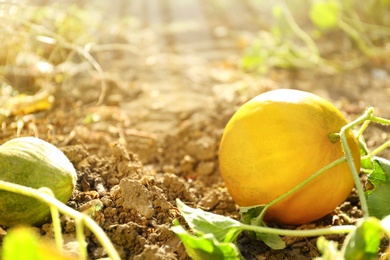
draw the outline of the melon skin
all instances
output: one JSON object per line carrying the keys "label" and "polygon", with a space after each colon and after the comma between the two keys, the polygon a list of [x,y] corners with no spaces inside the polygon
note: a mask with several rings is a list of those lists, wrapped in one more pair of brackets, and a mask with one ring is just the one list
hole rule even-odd
{"label": "melon skin", "polygon": [[[72,164],[66,156],[55,146],[43,140],[32,137],[23,137],[10,140],[0,146],[0,180],[26,186],[37,189],[44,187],[50,188],[58,200],[64,203],[68,201],[74,190],[77,179],[77,174]],[[0,190],[0,224],[7,227],[24,224],[25,225],[38,225],[48,221],[50,217],[50,209],[48,205],[36,199],[8,191]]]}

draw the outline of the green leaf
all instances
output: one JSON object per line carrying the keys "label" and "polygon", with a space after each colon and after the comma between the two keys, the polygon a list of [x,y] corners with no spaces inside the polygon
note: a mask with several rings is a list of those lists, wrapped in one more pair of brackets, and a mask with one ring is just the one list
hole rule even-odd
{"label": "green leaf", "polygon": [[[264,209],[263,205],[259,206],[249,207],[242,207],[240,208],[241,216],[241,222],[242,222],[249,225],[256,226],[262,226],[266,227],[266,224],[259,217],[259,216]],[[286,246],[285,242],[282,240],[280,236],[275,234],[261,233],[248,232],[251,237],[255,236],[257,240],[259,240],[263,241],[266,245],[275,250],[284,249]]]}
{"label": "green leaf", "polygon": [[32,230],[25,228],[17,228],[8,232],[4,239],[3,246],[3,250],[2,254],[3,260],[26,259],[43,259],[39,256],[38,243],[38,236]]}
{"label": "green leaf", "polygon": [[381,242],[382,234],[382,227],[379,219],[372,217],[363,220],[354,231],[349,234],[346,239],[343,246],[342,251],[346,260],[373,260],[378,258],[378,250]]}
{"label": "green leaf", "polygon": [[314,25],[316,25],[319,29],[324,30],[328,30],[336,28],[338,23],[338,17],[341,10],[341,7],[338,1],[332,0],[317,0],[319,1],[315,1],[311,7],[309,14],[310,18]]}
{"label": "green leaf", "polygon": [[235,242],[236,238],[242,231],[242,227],[240,222],[227,217],[207,212],[200,209],[194,209],[184,204],[181,200],[177,199],[176,202],[179,210],[185,219],[191,229],[192,228],[195,232],[208,233],[212,233],[219,242]]}
{"label": "green leaf", "polygon": [[18,227],[9,230],[3,241],[3,245],[2,252],[0,256],[4,260],[26,259],[37,260],[65,260],[74,259],[60,253],[51,241],[46,241],[42,240],[39,236],[33,229],[26,227]]}
{"label": "green leaf", "polygon": [[[240,233],[247,228],[247,225],[241,223],[228,217],[206,212],[200,209],[194,209],[185,205],[185,204],[177,198],[177,207],[192,230],[197,234],[207,234],[211,232],[218,242],[235,242]],[[277,235],[248,232],[252,237],[263,241],[268,246],[273,249],[281,249],[285,248],[285,242]],[[259,215],[253,214],[260,212],[257,207],[249,208],[245,208],[255,216]],[[251,225],[254,223],[250,221]],[[266,226],[263,223],[262,226]]]}
{"label": "green leaf", "polygon": [[372,173],[368,177],[366,186],[370,186],[374,188],[366,191],[368,209],[371,216],[374,216],[380,219],[390,214],[390,161],[379,157],[374,157],[373,163],[374,169]]}
{"label": "green leaf", "polygon": [[390,179],[390,161],[380,157],[374,157],[373,160],[376,167],[374,167],[374,171],[369,175],[369,179],[375,184],[380,184],[378,183],[389,181]]}
{"label": "green leaf", "polygon": [[364,158],[362,158],[361,161],[361,168],[367,171],[368,172],[372,170],[373,170],[374,167],[372,162],[370,158],[368,157]]}
{"label": "green leaf", "polygon": [[286,246],[285,242],[283,241],[281,237],[275,234],[263,233],[256,233],[256,239],[259,240],[263,241],[267,246],[274,250],[277,250],[284,249]]}
{"label": "green leaf", "polygon": [[186,231],[177,221],[174,222],[175,226],[171,228],[181,240],[186,249],[186,251],[191,258],[195,260],[205,260],[203,259],[218,260],[222,259],[231,260],[238,260],[243,259],[238,249],[234,243],[226,242],[218,242],[214,235],[210,233],[206,234],[199,234],[195,236]]}
{"label": "green leaf", "polygon": [[262,220],[258,218],[258,217],[264,209],[264,205],[259,205],[261,206],[247,207],[240,207],[241,218],[241,222],[245,224],[254,225],[260,225],[262,224]]}

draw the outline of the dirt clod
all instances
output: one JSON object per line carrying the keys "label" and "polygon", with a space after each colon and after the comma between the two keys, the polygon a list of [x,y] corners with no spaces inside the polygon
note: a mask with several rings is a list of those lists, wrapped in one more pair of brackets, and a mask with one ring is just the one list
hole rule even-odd
{"label": "dirt clod", "polygon": [[125,210],[134,209],[136,212],[149,219],[154,215],[155,211],[153,207],[148,189],[139,182],[137,181],[126,178],[121,180],[119,184],[120,188],[122,203],[117,200],[117,205],[122,205]]}

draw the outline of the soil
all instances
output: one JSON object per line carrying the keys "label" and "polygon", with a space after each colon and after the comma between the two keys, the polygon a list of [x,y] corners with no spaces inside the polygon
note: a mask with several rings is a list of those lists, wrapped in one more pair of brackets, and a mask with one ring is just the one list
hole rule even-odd
{"label": "soil", "polygon": [[[189,259],[182,244],[170,229],[173,220],[178,217],[175,200],[179,198],[189,206],[239,219],[239,209],[225,188],[218,171],[218,146],[225,125],[240,105],[251,98],[265,91],[278,88],[293,88],[309,91],[332,101],[350,120],[362,114],[367,106],[374,106],[376,114],[390,119],[390,95],[388,89],[390,82],[390,62],[380,59],[368,60],[365,65],[343,72],[323,70],[315,68],[295,71],[272,69],[265,75],[244,72],[236,67],[243,49],[240,43],[246,39],[234,23],[218,29],[215,25],[210,39],[195,35],[199,28],[195,28],[193,32],[160,32],[151,24],[142,24],[133,29],[131,34],[125,36],[117,34],[107,38],[101,37],[100,42],[124,41],[135,48],[135,52],[115,50],[94,52],[94,57],[104,69],[104,75],[94,72],[84,60],[66,64],[73,74],[58,85],[53,79],[39,78],[33,73],[24,76],[8,75],[8,80],[17,88],[21,89],[29,83],[27,90],[31,93],[44,82],[55,86],[55,102],[51,109],[6,118],[0,133],[0,143],[19,136],[37,136],[59,147],[72,162],[78,173],[77,187],[67,205],[81,212],[87,212],[97,205],[103,205],[102,209],[90,215],[103,229],[114,244],[123,259]],[[271,250],[264,243],[254,240],[243,234],[238,239],[238,245],[245,259],[311,259],[320,255],[316,246],[317,237],[307,238],[283,237],[288,247],[282,250]],[[356,192],[354,190],[346,201],[331,213],[318,221],[300,226],[288,227],[276,225],[281,228],[304,229],[354,223],[362,216]],[[75,255],[75,221],[63,215],[61,222],[65,236],[65,248]],[[374,125],[365,133],[370,148],[384,142],[389,132],[387,128]],[[86,230],[89,258],[94,259],[105,257],[105,253],[94,236]],[[51,222],[38,227],[43,236],[52,237]],[[341,243],[345,237],[341,235],[326,237]],[[206,48],[194,43],[194,37],[200,37]],[[107,82],[107,88],[101,88],[101,81]],[[7,232],[5,226],[1,238]],[[386,150],[382,155],[389,156]]]}

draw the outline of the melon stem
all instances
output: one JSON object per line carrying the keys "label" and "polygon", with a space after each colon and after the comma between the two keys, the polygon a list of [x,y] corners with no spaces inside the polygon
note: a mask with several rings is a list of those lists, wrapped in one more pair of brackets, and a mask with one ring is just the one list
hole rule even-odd
{"label": "melon stem", "polygon": [[328,134],[328,138],[332,143],[336,143],[339,142],[340,138],[340,133],[336,132],[338,133],[330,133]]}

